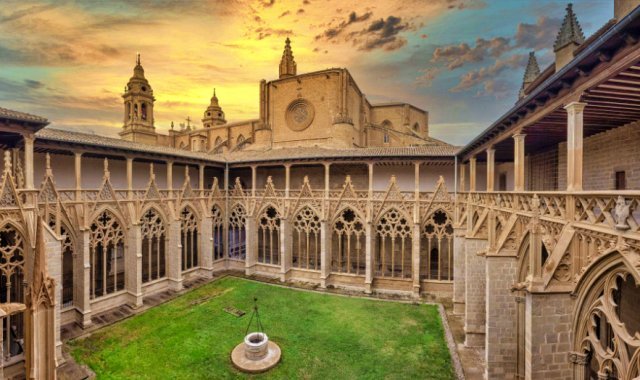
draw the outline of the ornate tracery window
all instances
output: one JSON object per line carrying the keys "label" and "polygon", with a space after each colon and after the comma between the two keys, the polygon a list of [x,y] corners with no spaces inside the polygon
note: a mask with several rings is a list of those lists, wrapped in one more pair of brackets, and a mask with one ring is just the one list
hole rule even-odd
{"label": "ornate tracery window", "polygon": [[619,267],[601,278],[598,284],[591,285],[592,296],[585,298],[580,313],[582,325],[577,328],[579,349],[583,356],[577,360],[571,359],[579,367],[584,379],[621,379],[626,380],[637,379],[640,374],[640,313],[638,313],[638,299],[640,299],[640,290],[637,286],[634,278],[626,267]]}
{"label": "ornate tracery window", "polygon": [[228,242],[229,246],[229,259],[245,260],[246,256],[246,211],[240,204],[236,204],[232,209],[229,215],[229,238]]}
{"label": "ornate tracery window", "polygon": [[149,209],[141,219],[142,253],[142,282],[146,283],[166,276],[166,235],[165,224],[157,211],[153,209]]}
{"label": "ornate tracery window", "polygon": [[198,225],[196,216],[192,209],[186,206],[181,213],[181,231],[182,253],[182,269],[183,271],[198,267],[198,255],[199,251],[198,236]]}
{"label": "ornate tracery window", "polygon": [[420,276],[422,279],[437,280],[445,280],[449,281],[453,279],[453,231],[452,220],[446,212],[442,210],[438,210],[431,214],[424,224],[421,233],[421,260]]}
{"label": "ornate tracery window", "polygon": [[296,215],[293,219],[293,254],[292,252],[293,267],[304,269],[320,270],[320,217],[309,207],[305,205]]}
{"label": "ornate tracery window", "polygon": [[214,204],[211,211],[212,217],[212,227],[213,249],[213,260],[219,260],[224,258],[224,241],[223,237],[224,235],[223,214],[221,208]]}
{"label": "ornate tracery window", "polygon": [[69,307],[73,305],[74,299],[74,245],[70,234],[65,225],[60,226],[61,231],[60,232],[63,237],[62,246],[62,307]]}
{"label": "ornate tracery window", "polygon": [[279,265],[280,263],[280,216],[277,210],[273,206],[268,206],[258,218],[258,262],[266,264]]}
{"label": "ornate tracery window", "polygon": [[376,250],[374,266],[376,270],[376,275],[383,277],[389,277],[410,278],[412,274],[412,247],[411,240],[412,230],[408,220],[401,212],[396,209],[390,209],[380,218],[376,226]]}
{"label": "ornate tracery window", "polygon": [[333,224],[333,228],[331,250],[332,270],[333,272],[363,275],[366,269],[365,254],[365,231],[364,224],[356,212],[349,208],[345,208],[338,216]]}
{"label": "ornate tracery window", "polygon": [[124,289],[125,276],[124,253],[125,255],[124,240],[124,234],[122,226],[115,216],[110,211],[103,211],[91,225],[90,242],[91,282],[91,298],[94,299]]}
{"label": "ornate tracery window", "polygon": [[[0,228],[0,303],[6,303],[13,302],[24,303],[24,292],[25,288],[24,277],[25,242],[21,234],[14,228],[11,225],[7,224]],[[3,321],[3,334],[4,340],[3,345],[5,360],[23,353],[24,323],[23,313],[5,317]]]}

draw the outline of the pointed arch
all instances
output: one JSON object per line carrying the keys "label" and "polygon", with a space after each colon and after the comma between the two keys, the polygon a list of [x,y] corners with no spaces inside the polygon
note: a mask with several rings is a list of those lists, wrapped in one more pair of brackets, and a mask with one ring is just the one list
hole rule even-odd
{"label": "pointed arch", "polygon": [[91,284],[90,295],[92,300],[124,289],[125,275],[125,234],[123,225],[121,221],[112,210],[105,206],[100,212],[95,215],[90,225],[90,237],[89,241],[91,274]]}
{"label": "pointed arch", "polygon": [[[25,259],[27,255],[28,244],[23,233],[19,232],[23,230],[11,221],[4,221],[0,226],[0,303],[9,303],[14,302],[21,303],[25,303],[24,284]],[[24,351],[23,341],[24,337],[24,313],[14,314],[3,319],[4,340],[3,344],[4,354],[9,357],[14,357],[22,354]]]}
{"label": "pointed arch", "polygon": [[449,213],[443,208],[437,208],[428,215],[421,227],[420,235],[421,239],[420,250],[421,251],[420,268],[420,275],[421,279],[453,281],[453,219]]}
{"label": "pointed arch", "polygon": [[229,216],[228,224],[229,222],[228,243],[229,245],[228,250],[229,258],[235,260],[246,260],[246,221],[247,213],[246,209],[242,203],[237,202],[230,207]]}
{"label": "pointed arch", "polygon": [[182,209],[180,213],[181,229],[182,257],[182,271],[186,271],[198,267],[199,263],[199,236],[198,234],[199,226],[197,214],[195,210],[192,206],[187,204]]}
{"label": "pointed arch", "polygon": [[365,225],[364,220],[356,210],[346,205],[337,213],[332,222],[331,256],[331,271],[337,273],[344,273],[360,275],[364,275],[366,267],[365,252]]}
{"label": "pointed arch", "polygon": [[320,241],[321,227],[319,214],[309,205],[304,205],[295,213],[292,219],[293,235],[293,245],[292,264],[295,268],[314,270],[320,270],[321,259],[320,250]]}
{"label": "pointed arch", "polygon": [[142,244],[142,283],[147,283],[162,278],[166,277],[166,244],[167,236],[165,218],[160,210],[154,206],[150,206],[143,212],[140,220]]}
{"label": "pointed arch", "polygon": [[74,303],[74,255],[76,248],[76,236],[72,228],[69,228],[70,224],[65,216],[58,218],[53,213],[49,213],[46,219],[47,223],[53,231],[56,231],[56,224],[59,223],[59,233],[62,238],[62,245],[61,249],[62,253],[62,308],[72,307]]}
{"label": "pointed arch", "polygon": [[262,207],[262,208],[257,217],[258,249],[258,262],[265,264],[280,265],[280,235],[281,215],[276,206],[269,202]]}
{"label": "pointed arch", "polygon": [[378,219],[375,226],[376,238],[374,261],[375,276],[384,277],[411,278],[413,261],[411,253],[412,249],[412,228],[409,217],[404,213],[393,205],[384,211]]}
{"label": "pointed arch", "polygon": [[224,251],[225,253],[224,244],[224,217],[223,208],[215,202],[211,207],[212,227],[213,251],[213,261],[224,259]]}

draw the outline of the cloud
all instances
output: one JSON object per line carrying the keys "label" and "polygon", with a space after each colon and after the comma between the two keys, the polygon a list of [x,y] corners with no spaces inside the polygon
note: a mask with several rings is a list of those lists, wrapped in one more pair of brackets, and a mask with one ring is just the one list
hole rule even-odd
{"label": "cloud", "polygon": [[26,79],[25,78],[24,82],[27,87],[34,89],[39,89],[44,87],[44,83],[41,82],[36,80]]}
{"label": "cloud", "polygon": [[495,78],[508,69],[512,69],[521,68],[526,63],[527,55],[523,54],[516,54],[504,59],[498,59],[493,65],[480,68],[480,69],[468,71],[461,76],[458,84],[454,87],[450,89],[450,92],[460,92],[470,90],[480,84],[484,84],[484,92],[481,94],[495,94],[499,91],[502,91],[504,86],[496,86]]}
{"label": "cloud", "polygon": [[263,28],[261,27],[254,30],[254,31],[258,35],[255,37],[259,40],[263,40],[263,39],[271,36],[275,36],[282,37],[289,36],[293,34],[293,31],[290,29],[275,29],[267,27]]}
{"label": "cloud", "polygon": [[538,50],[542,49],[551,48],[554,42],[560,26],[561,19],[551,18],[544,16],[537,19],[535,24],[519,23],[517,26],[516,33],[514,37],[516,47],[519,47]]}
{"label": "cloud", "polygon": [[419,86],[424,87],[429,87],[431,86],[433,82],[439,74],[441,70],[440,68],[428,68],[419,71],[423,74],[416,78],[416,82]]}
{"label": "cloud", "polygon": [[474,63],[481,62],[488,57],[498,58],[505,52],[511,49],[509,39],[502,37],[496,37],[489,40],[478,38],[473,47],[466,43],[455,44],[436,48],[433,53],[431,61],[433,63],[444,62],[449,70],[453,70],[461,67],[468,63]]}
{"label": "cloud", "polygon": [[316,40],[321,40],[328,41],[332,40],[338,36],[351,25],[357,23],[362,22],[367,20],[371,17],[372,13],[370,11],[363,14],[359,15],[354,11],[352,11],[346,20],[342,20],[337,26],[328,28],[324,32],[320,34],[315,37]]}

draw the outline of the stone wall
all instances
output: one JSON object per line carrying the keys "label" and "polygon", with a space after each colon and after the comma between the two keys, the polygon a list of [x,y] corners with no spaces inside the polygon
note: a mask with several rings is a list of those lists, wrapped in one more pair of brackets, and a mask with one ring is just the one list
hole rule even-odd
{"label": "stone wall", "polygon": [[469,347],[479,347],[484,346],[485,342],[486,302],[486,276],[485,257],[478,255],[478,252],[484,251],[488,246],[488,241],[483,239],[466,239],[465,258],[465,269],[466,273],[465,290],[465,345]]}
{"label": "stone wall", "polygon": [[465,279],[466,275],[465,268],[465,263],[466,257],[465,252],[466,240],[462,234],[464,232],[464,228],[456,228],[454,239],[454,254],[453,261],[454,269],[453,296],[453,312],[456,314],[464,314],[465,310]]}
{"label": "stone wall", "polygon": [[554,146],[554,148],[541,152],[533,154],[527,157],[525,171],[525,188],[530,191],[551,191],[557,189],[558,181],[558,148]]}

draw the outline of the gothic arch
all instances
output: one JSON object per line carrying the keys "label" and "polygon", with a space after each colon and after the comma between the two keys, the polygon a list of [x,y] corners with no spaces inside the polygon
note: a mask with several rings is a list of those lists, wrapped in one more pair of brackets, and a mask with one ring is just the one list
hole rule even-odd
{"label": "gothic arch", "polygon": [[580,279],[573,293],[576,297],[572,325],[574,333],[573,348],[570,358],[574,367],[574,379],[583,379],[588,376],[602,378],[615,378],[623,380],[636,379],[640,374],[640,315],[637,311],[637,301],[640,296],[640,276],[637,269],[633,264],[639,255],[634,252],[612,250],[598,257]]}
{"label": "gothic arch", "polygon": [[228,219],[228,234],[229,238],[228,245],[228,254],[230,259],[239,260],[245,260],[246,256],[246,229],[247,211],[244,205],[240,202],[235,202],[229,210]]}
{"label": "gothic arch", "polygon": [[330,255],[331,259],[331,271],[338,273],[343,273],[361,275],[365,273],[366,266],[365,257],[365,238],[366,232],[364,220],[355,208],[348,206],[344,206],[336,215],[332,221],[331,226],[331,251]]}
{"label": "gothic arch", "polygon": [[336,222],[342,215],[345,211],[349,210],[355,213],[357,218],[359,218],[362,222],[363,224],[366,219],[366,215],[355,205],[351,205],[347,204],[346,205],[342,205],[338,210],[338,211],[334,213],[332,219],[331,218],[332,224]]}
{"label": "gothic arch", "polygon": [[61,213],[59,221],[54,214],[50,212],[47,216],[46,220],[49,226],[55,231],[56,227],[56,223],[59,223],[60,234],[63,239],[61,243],[62,257],[61,280],[62,284],[62,299],[61,306],[64,308],[72,306],[74,302],[74,285],[75,269],[74,256],[76,252],[77,242],[76,234],[65,214],[67,213]]}
{"label": "gothic arch", "polygon": [[167,230],[166,218],[157,206],[151,206],[145,208],[140,219],[142,246],[142,283],[147,283],[162,278],[166,276],[166,260]]}
{"label": "gothic arch", "polygon": [[[122,214],[118,208],[111,205],[102,205],[95,210],[90,216],[87,220],[91,223],[94,221],[105,212],[109,213],[115,217],[118,222],[124,227],[126,225],[121,223],[128,219]],[[126,228],[124,228],[125,237],[126,239]]]}
{"label": "gothic arch", "polygon": [[182,255],[181,266],[183,271],[190,270],[199,266],[199,262],[200,245],[199,238],[199,232],[200,222],[194,207],[192,207],[188,202],[182,206],[179,214],[181,225],[181,233]]}
{"label": "gothic arch", "polygon": [[126,266],[125,265],[125,243],[126,231],[121,219],[108,207],[103,207],[101,212],[95,215],[90,224],[90,237],[89,242],[91,274],[91,281],[90,297],[94,299],[123,290],[124,288]]}
{"label": "gothic arch", "polygon": [[265,264],[280,265],[280,248],[281,244],[280,237],[281,221],[282,215],[275,204],[268,202],[261,207],[261,211],[256,214],[258,251],[258,262]]}
{"label": "gothic arch", "polygon": [[439,207],[430,213],[423,221],[420,227],[421,250],[420,254],[421,258],[420,276],[422,279],[451,281],[453,277],[453,219],[446,209]]}
{"label": "gothic arch", "polygon": [[377,219],[374,227],[375,231],[375,244],[374,267],[376,276],[384,277],[411,278],[413,261],[412,258],[412,236],[413,228],[411,220],[402,210],[394,206],[390,206],[382,211]]}
{"label": "gothic arch", "polygon": [[[28,255],[28,250],[29,246],[22,229],[12,221],[6,220],[0,223],[0,274],[0,286],[3,290],[0,294],[0,303],[8,303],[12,302],[25,303],[25,260]],[[19,314],[3,318],[3,330],[11,333],[4,337],[3,352],[9,357],[14,357],[24,353],[24,347],[23,343],[24,336],[24,313]]]}
{"label": "gothic arch", "polygon": [[293,241],[292,264],[295,268],[315,270],[320,270],[321,257],[320,250],[320,244],[321,229],[320,214],[310,205],[303,205],[294,213],[291,219],[293,236],[292,243]]}
{"label": "gothic arch", "polygon": [[213,202],[210,210],[211,214],[212,223],[213,261],[223,259],[225,255],[224,238],[224,229],[225,225],[224,214],[224,208],[217,202]]}

